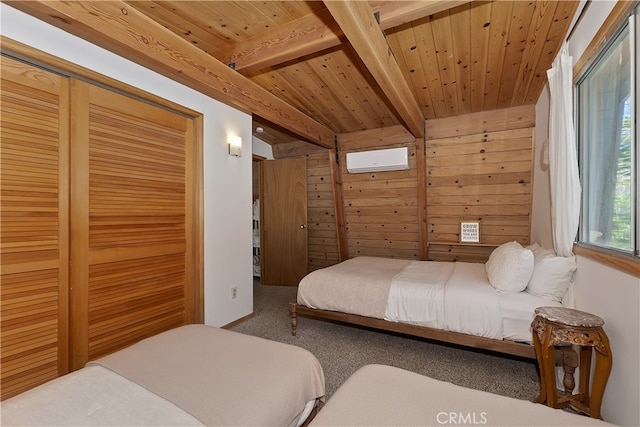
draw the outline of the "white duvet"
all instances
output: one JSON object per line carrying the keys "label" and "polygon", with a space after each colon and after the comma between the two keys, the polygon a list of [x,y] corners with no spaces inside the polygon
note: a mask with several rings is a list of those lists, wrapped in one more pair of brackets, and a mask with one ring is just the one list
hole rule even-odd
{"label": "white duvet", "polygon": [[497,292],[488,282],[483,264],[458,262],[424,262],[414,261],[392,278],[384,320],[400,322],[498,339],[503,339],[502,317]]}
{"label": "white duvet", "polygon": [[445,289],[454,269],[454,263],[438,262],[423,263],[413,262],[392,278],[384,319],[391,321],[408,323],[440,329],[444,329],[444,313]]}
{"label": "white duvet", "polygon": [[454,271],[446,287],[445,296],[445,329],[452,331],[498,339],[503,339],[503,322],[501,309],[499,301],[499,293],[492,287],[487,278],[484,264],[456,262]]}

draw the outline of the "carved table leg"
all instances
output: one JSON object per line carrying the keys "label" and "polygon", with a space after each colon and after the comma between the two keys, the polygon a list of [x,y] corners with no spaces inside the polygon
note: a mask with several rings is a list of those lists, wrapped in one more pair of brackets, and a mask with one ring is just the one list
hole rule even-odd
{"label": "carved table leg", "polygon": [[297,329],[297,318],[296,307],[296,303],[289,303],[289,310],[291,321],[292,331],[292,335],[296,337]]}
{"label": "carved table leg", "polygon": [[553,329],[552,325],[548,325],[544,331],[544,336],[542,342],[542,363],[541,370],[544,377],[545,392],[546,396],[545,402],[547,406],[557,408],[556,386],[555,369],[555,345],[551,341],[551,337]]}
{"label": "carved table leg", "polygon": [[593,378],[593,383],[591,397],[589,414],[591,417],[601,419],[600,411],[604,392],[607,381],[612,368],[612,355],[610,349],[608,338],[602,329],[597,332],[600,337],[600,346],[598,343],[594,346],[596,358],[595,370]]}
{"label": "carved table leg", "polygon": [[[539,368],[540,380],[540,392],[538,396],[534,401],[536,403],[545,403],[546,399],[546,386],[544,372],[543,368],[542,347],[540,336],[536,330],[534,330],[532,338],[534,345]],[[533,323],[535,323],[538,319]]]}
{"label": "carved table leg", "polygon": [[565,395],[571,396],[575,387],[575,379],[574,374],[575,370],[578,365],[578,360],[576,351],[569,347],[562,347],[562,360],[564,375],[563,379],[564,391]]}

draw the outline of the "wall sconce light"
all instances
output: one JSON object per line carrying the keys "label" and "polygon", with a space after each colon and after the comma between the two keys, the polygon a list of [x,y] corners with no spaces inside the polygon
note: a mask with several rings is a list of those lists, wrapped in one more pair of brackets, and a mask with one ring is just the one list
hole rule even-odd
{"label": "wall sconce light", "polygon": [[229,154],[231,156],[240,157],[241,155],[242,138],[239,136],[233,136],[229,135],[227,139]]}

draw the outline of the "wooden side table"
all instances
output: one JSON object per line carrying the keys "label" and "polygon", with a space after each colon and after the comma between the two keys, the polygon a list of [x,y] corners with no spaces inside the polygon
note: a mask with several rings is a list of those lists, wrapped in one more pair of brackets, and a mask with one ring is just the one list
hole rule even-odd
{"label": "wooden side table", "polygon": [[[604,322],[600,317],[582,311],[560,307],[538,307],[535,311],[536,316],[532,322],[533,340],[540,371],[541,382],[540,395],[533,401],[555,408],[564,408],[569,406],[576,410],[592,417],[601,419],[600,413],[603,395],[612,366],[612,355],[608,339],[602,327]],[[556,388],[555,365],[555,346],[570,344],[579,346],[579,362],[580,370],[578,394],[572,394],[570,390],[561,394]],[[593,383],[591,393],[589,388],[591,363],[593,350],[596,354]]]}

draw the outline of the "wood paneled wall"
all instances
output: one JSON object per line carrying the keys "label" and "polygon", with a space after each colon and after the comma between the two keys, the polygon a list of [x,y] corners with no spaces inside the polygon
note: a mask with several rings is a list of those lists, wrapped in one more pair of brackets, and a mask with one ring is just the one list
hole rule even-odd
{"label": "wood paneled wall", "polygon": [[[484,262],[495,247],[502,243],[515,240],[524,245],[529,243],[532,193],[532,179],[535,106],[526,106],[427,121],[427,141],[417,140],[401,126],[339,135],[339,179],[334,187],[330,168],[335,165],[332,151],[302,143],[279,144],[274,146],[274,157],[307,156],[309,231],[309,269],[313,270],[337,263],[341,259],[358,256],[378,256],[392,258],[452,261]],[[402,171],[350,174],[346,168],[346,153],[404,146],[409,148],[410,170]],[[481,222],[481,244],[459,244],[459,225],[462,220]],[[346,235],[346,248],[339,250],[342,235]],[[340,230],[340,215],[344,215],[344,229]]]}
{"label": "wood paneled wall", "polygon": [[307,188],[308,206],[307,210],[308,216],[308,251],[309,261],[308,266],[310,271],[329,266],[339,262],[336,220],[336,213],[330,163],[332,154],[326,149],[324,152],[307,155]]}
{"label": "wood paneled wall", "polygon": [[[418,175],[416,156],[416,139],[400,125],[391,127],[339,135],[340,164],[346,229],[349,257],[362,256],[376,256],[407,259],[420,259],[420,244],[418,209]],[[405,171],[397,171],[353,174],[348,173],[346,167],[346,153],[376,149],[403,147],[408,146],[410,169]]]}
{"label": "wood paneled wall", "polygon": [[481,225],[481,244],[496,244],[514,240],[524,244],[529,244],[532,192],[533,141],[535,120],[535,106],[526,106],[428,121],[426,142],[428,239],[430,243],[454,243],[459,241],[459,224],[461,220],[479,221]]}

